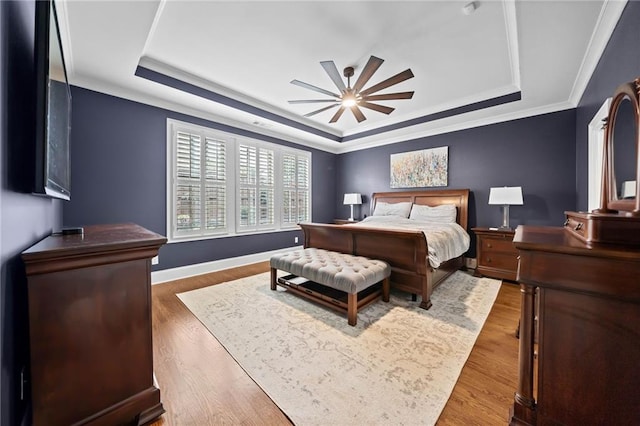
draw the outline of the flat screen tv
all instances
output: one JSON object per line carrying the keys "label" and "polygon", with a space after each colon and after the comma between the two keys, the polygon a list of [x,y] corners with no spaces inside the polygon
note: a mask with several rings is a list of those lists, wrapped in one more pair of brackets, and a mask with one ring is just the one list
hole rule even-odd
{"label": "flat screen tv", "polygon": [[36,163],[35,182],[33,190],[35,194],[70,200],[70,141],[71,119],[71,94],[68,82],[56,10],[54,1],[36,1],[35,57],[36,77],[36,144],[35,151]]}

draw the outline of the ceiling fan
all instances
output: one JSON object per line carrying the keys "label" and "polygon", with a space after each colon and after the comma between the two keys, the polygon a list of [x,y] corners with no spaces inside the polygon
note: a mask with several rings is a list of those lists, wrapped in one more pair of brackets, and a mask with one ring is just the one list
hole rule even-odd
{"label": "ceiling fan", "polygon": [[382,94],[373,94],[386,88],[414,77],[410,68],[366,89],[362,90],[365,85],[385,60],[371,56],[360,74],[352,88],[350,80],[354,75],[354,67],[346,67],[342,73],[347,79],[346,87],[334,61],[321,61],[321,65],[339,90],[340,94],[294,79],[291,83],[332,97],[332,99],[289,100],[289,104],[318,103],[332,103],[330,105],[303,115],[309,117],[332,108],[340,106],[328,123],[335,123],[341,116],[346,108],[350,109],[358,122],[363,122],[366,118],[360,108],[368,108],[382,113],[389,114],[395,109],[387,106],[371,103],[373,101],[411,99],[414,93],[413,91]]}

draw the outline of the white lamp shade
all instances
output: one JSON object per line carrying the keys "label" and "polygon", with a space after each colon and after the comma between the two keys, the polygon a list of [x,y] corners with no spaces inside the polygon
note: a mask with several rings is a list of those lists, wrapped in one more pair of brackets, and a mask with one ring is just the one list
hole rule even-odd
{"label": "white lamp shade", "polygon": [[493,205],[523,205],[522,187],[494,187],[490,188],[490,191],[488,204]]}
{"label": "white lamp shade", "polygon": [[344,194],[344,199],[343,204],[346,205],[351,205],[362,204],[362,201],[361,194],[357,193],[348,193]]}
{"label": "white lamp shade", "polygon": [[635,198],[636,194],[636,182],[635,180],[633,181],[625,181],[622,183],[621,194],[621,198]]}

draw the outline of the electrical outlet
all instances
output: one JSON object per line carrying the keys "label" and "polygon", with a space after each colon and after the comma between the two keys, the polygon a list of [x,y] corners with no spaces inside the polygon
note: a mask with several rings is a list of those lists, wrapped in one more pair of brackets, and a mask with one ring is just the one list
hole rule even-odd
{"label": "electrical outlet", "polygon": [[298,237],[296,237],[298,236],[294,237],[294,243],[296,243],[297,245],[298,241]]}
{"label": "electrical outlet", "polygon": [[156,265],[159,264],[159,255],[156,255],[156,256],[152,258],[152,265]]}

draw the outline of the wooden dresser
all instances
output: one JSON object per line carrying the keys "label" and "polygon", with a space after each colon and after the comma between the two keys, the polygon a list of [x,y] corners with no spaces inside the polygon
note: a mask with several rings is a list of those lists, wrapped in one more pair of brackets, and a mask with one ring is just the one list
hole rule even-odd
{"label": "wooden dresser", "polygon": [[83,235],[51,235],[22,253],[28,280],[28,290],[32,408],[34,425],[106,424],[146,424],[164,412],[159,390],[154,383],[153,372],[150,272],[151,260],[166,241],[163,237],[134,224],[87,226]]}
{"label": "wooden dresser", "polygon": [[[640,248],[620,245],[589,245],[562,228],[521,226],[516,229],[514,243],[520,254],[518,277],[522,293],[519,369],[519,382],[511,415],[510,425],[547,425],[551,424],[574,425],[599,424],[615,425],[636,424],[640,418],[640,404],[637,391],[640,387],[640,279]],[[538,357],[534,359],[534,311],[538,289]]]}
{"label": "wooden dresser", "polygon": [[508,280],[515,281],[518,263],[518,253],[512,241],[514,236],[515,231],[509,230],[499,230],[487,228],[472,228],[477,240],[477,249],[476,254],[477,258],[476,275]]}

